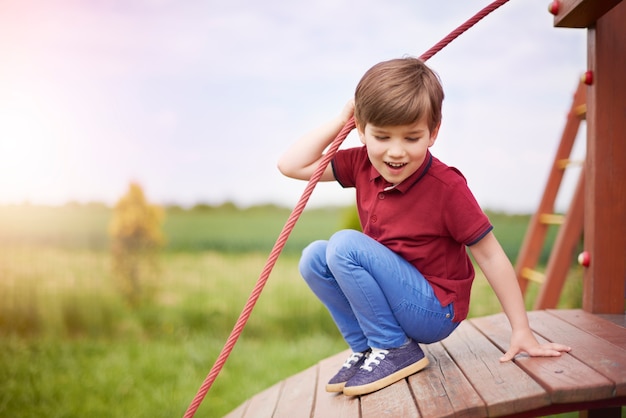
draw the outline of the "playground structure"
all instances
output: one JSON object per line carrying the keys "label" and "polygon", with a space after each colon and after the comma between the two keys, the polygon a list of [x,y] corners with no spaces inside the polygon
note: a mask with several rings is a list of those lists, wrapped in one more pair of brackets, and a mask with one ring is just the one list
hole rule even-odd
{"label": "playground structure", "polygon": [[[531,327],[541,341],[558,341],[573,347],[572,352],[559,358],[531,358],[520,356],[513,362],[499,364],[497,360],[509,340],[510,331],[503,313],[464,321],[454,333],[442,342],[424,346],[432,365],[421,372],[375,393],[360,398],[326,393],[324,389],[325,379],[338,369],[348,352],[340,353],[258,394],[230,413],[227,417],[331,417],[408,416],[412,417],[489,416],[529,417],[580,410],[582,417],[620,417],[622,406],[626,404],[626,319],[624,312],[626,269],[626,99],[626,30],[626,3],[619,0],[554,0],[549,9],[555,15],[554,26],[586,28],[588,35],[588,66],[585,76],[584,93],[586,106],[587,148],[584,170],[572,207],[580,210],[573,217],[580,221],[562,225],[570,243],[579,236],[581,221],[584,235],[584,250],[580,259],[585,267],[582,310],[541,310],[529,312]],[[526,239],[524,252],[536,253],[538,244]],[[536,219],[550,219],[540,206]],[[518,275],[523,290],[528,272]],[[545,284],[555,283],[548,274]],[[572,254],[560,254],[564,260]],[[582,104],[575,96],[575,106]]]}
{"label": "playground structure", "polygon": [[588,260],[584,277],[583,310],[592,313],[623,314],[626,276],[626,164],[626,88],[626,30],[623,25],[626,20],[626,4],[620,0],[562,0],[553,4],[559,4],[554,23],[557,27],[588,28],[588,66],[586,75],[589,85],[586,92],[587,152],[584,169],[585,174],[584,191],[584,247]]}

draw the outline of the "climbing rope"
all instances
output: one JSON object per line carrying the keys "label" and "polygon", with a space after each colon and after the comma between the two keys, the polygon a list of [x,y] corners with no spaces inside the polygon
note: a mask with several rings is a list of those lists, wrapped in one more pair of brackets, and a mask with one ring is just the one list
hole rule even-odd
{"label": "climbing rope", "polygon": [[[304,209],[314,189],[326,168],[342,143],[355,126],[354,118],[351,118],[338,134],[321,160],[319,165],[311,177],[303,193],[286,222],[269,255],[264,268],[222,350],[186,412],[183,418],[192,418],[224,365],[242,332],[278,258],[287,240]],[[426,61],[440,51],[455,39],[489,14],[510,0],[496,0],[481,10],[420,56],[421,60]]]}

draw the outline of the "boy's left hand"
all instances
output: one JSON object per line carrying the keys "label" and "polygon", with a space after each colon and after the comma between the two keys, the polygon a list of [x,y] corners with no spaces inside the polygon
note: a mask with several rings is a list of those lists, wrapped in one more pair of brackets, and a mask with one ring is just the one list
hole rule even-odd
{"label": "boy's left hand", "polygon": [[500,362],[504,362],[512,360],[516,355],[522,352],[525,352],[532,357],[556,357],[560,356],[562,352],[567,352],[571,351],[571,347],[556,343],[539,344],[530,329],[518,332],[513,332],[509,350],[500,358]]}

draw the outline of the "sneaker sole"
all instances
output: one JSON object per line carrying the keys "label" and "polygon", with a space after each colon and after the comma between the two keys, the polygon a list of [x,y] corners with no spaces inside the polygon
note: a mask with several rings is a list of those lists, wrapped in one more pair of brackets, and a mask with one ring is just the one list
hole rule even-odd
{"label": "sneaker sole", "polygon": [[349,386],[343,388],[343,394],[350,396],[355,396],[367,394],[377,391],[424,369],[429,363],[428,357],[424,357],[424,358],[384,378],[365,385],[357,386]]}
{"label": "sneaker sole", "polygon": [[328,383],[325,388],[326,392],[335,393],[342,392],[345,386],[346,382],[341,382],[343,383],[338,383],[332,384]]}

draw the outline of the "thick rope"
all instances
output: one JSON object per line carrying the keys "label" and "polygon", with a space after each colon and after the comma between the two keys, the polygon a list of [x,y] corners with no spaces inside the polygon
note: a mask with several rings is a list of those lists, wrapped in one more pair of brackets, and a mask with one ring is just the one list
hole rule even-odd
{"label": "thick rope", "polygon": [[[304,209],[314,189],[331,160],[344,140],[355,127],[355,119],[351,118],[338,134],[321,160],[319,165],[311,177],[304,191],[285,224],[266,262],[265,266],[221,352],[190,405],[183,418],[189,418],[193,417],[224,365],[242,332],[278,258],[287,240]],[[481,10],[419,57],[423,62],[429,59],[455,39],[489,14],[510,0],[496,0]]]}

